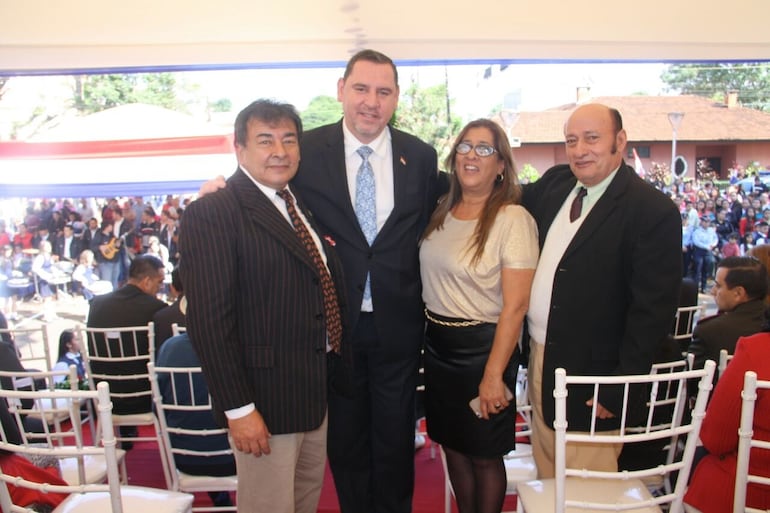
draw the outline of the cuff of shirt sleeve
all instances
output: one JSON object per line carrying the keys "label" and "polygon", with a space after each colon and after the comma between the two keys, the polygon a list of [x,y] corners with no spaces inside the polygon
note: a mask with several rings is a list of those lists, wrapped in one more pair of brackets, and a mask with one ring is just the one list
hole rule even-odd
{"label": "cuff of shirt sleeve", "polygon": [[252,412],[256,410],[254,403],[250,403],[241,407],[225,411],[226,418],[230,420],[235,420],[244,417]]}

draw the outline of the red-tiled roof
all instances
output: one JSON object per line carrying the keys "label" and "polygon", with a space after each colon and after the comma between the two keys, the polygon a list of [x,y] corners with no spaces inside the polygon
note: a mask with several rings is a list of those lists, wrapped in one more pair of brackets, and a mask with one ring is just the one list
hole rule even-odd
{"label": "red-tiled roof", "polygon": [[[676,96],[635,96],[590,98],[588,102],[601,103],[616,108],[621,112],[629,140],[641,142],[670,141],[672,137],[672,128],[668,118],[668,112],[683,112],[684,117],[677,132],[677,140],[694,142],[703,141],[770,141],[770,113],[736,106],[731,108],[703,97],[688,95]],[[521,112],[511,131],[512,135],[521,138],[522,144],[541,143],[563,143],[563,127],[570,113],[578,105],[573,103],[538,112]]]}

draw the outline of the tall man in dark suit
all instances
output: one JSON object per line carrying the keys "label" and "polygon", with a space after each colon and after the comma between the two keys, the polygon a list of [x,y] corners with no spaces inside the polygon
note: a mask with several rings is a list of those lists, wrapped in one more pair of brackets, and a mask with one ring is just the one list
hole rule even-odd
{"label": "tall man in dark suit", "polygon": [[[677,304],[681,277],[681,223],[679,214],[671,200],[638,177],[623,161],[627,138],[619,112],[599,104],[588,104],[575,109],[565,126],[566,153],[570,164],[552,167],[536,182],[524,189],[524,203],[538,223],[541,255],[532,288],[528,318],[530,341],[529,387],[533,408],[533,449],[540,478],[553,477],[554,421],[554,370],[562,366],[570,374],[648,374],[659,342],[669,333]],[[570,466],[601,470],[616,470],[619,447],[603,452],[581,444],[567,454]],[[568,396],[567,416],[571,429],[587,430],[591,409],[583,392],[574,391]],[[620,395],[600,395],[598,411],[600,429],[614,429],[619,415]]]}
{"label": "tall man in dark suit", "polygon": [[[228,428],[237,463],[239,512],[315,512],[322,487],[326,455],[327,405],[330,387],[339,382],[345,366],[340,355],[344,289],[341,283],[341,267],[331,247],[335,241],[320,229],[294,189],[287,186],[297,171],[300,157],[301,120],[292,106],[261,100],[249,105],[235,119],[235,146],[240,168],[229,178],[225,188],[192,203],[185,211],[180,241],[182,279],[188,302],[187,317],[188,331],[202,363],[218,422]],[[350,355],[342,343],[342,356]]]}
{"label": "tall man in dark suit", "polygon": [[[328,452],[342,513],[410,512],[414,480],[414,406],[420,349],[423,338],[424,324],[417,244],[437,200],[437,158],[435,150],[417,138],[387,125],[397,106],[399,91],[396,66],[386,55],[367,49],[352,56],[338,85],[338,100],[342,102],[344,117],[340,122],[309,131],[302,142],[303,161],[292,185],[298,189],[325,231],[331,234],[343,264],[350,315],[354,360],[353,395],[348,397],[332,392],[329,405],[329,443]],[[367,187],[365,172],[373,171],[373,191]]]}

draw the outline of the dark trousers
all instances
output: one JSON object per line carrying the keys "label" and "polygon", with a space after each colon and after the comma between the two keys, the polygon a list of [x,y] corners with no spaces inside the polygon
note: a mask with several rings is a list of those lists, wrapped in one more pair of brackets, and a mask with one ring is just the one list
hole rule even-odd
{"label": "dark trousers", "polygon": [[362,313],[353,335],[354,368],[351,396],[342,396],[331,390],[329,401],[328,456],[342,513],[407,513],[411,512],[414,481],[415,396],[418,370],[419,347],[415,348],[414,355],[394,359],[392,352],[383,350],[388,344],[377,337],[372,314]]}
{"label": "dark trousers", "polygon": [[706,284],[713,271],[715,260],[714,256],[711,251],[696,247],[693,251],[694,251],[695,280],[699,285],[701,292],[705,292]]}
{"label": "dark trousers", "polygon": [[683,251],[683,277],[693,277],[693,271],[691,267],[693,259],[693,252],[694,250],[692,246]]}

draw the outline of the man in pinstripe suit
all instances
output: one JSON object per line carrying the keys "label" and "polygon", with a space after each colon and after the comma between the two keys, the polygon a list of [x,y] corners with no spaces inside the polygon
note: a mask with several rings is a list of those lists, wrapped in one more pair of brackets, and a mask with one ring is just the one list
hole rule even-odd
{"label": "man in pinstripe suit", "polygon": [[[215,418],[229,429],[239,477],[238,512],[315,513],[320,495],[325,465],[328,387],[345,373],[346,344],[340,354],[330,351],[332,327],[325,309],[321,267],[313,262],[309,248],[299,240],[292,224],[289,203],[297,203],[299,214],[332,277],[340,311],[344,306],[340,264],[332,250],[333,241],[318,230],[311,214],[288,185],[298,169],[300,154],[301,120],[292,106],[259,99],[238,114],[235,124],[235,148],[240,168],[228,179],[226,187],[191,204],[185,213],[180,240],[182,280],[188,297],[187,326],[200,358],[213,401]],[[295,199],[284,199],[276,193],[287,189]]]}

